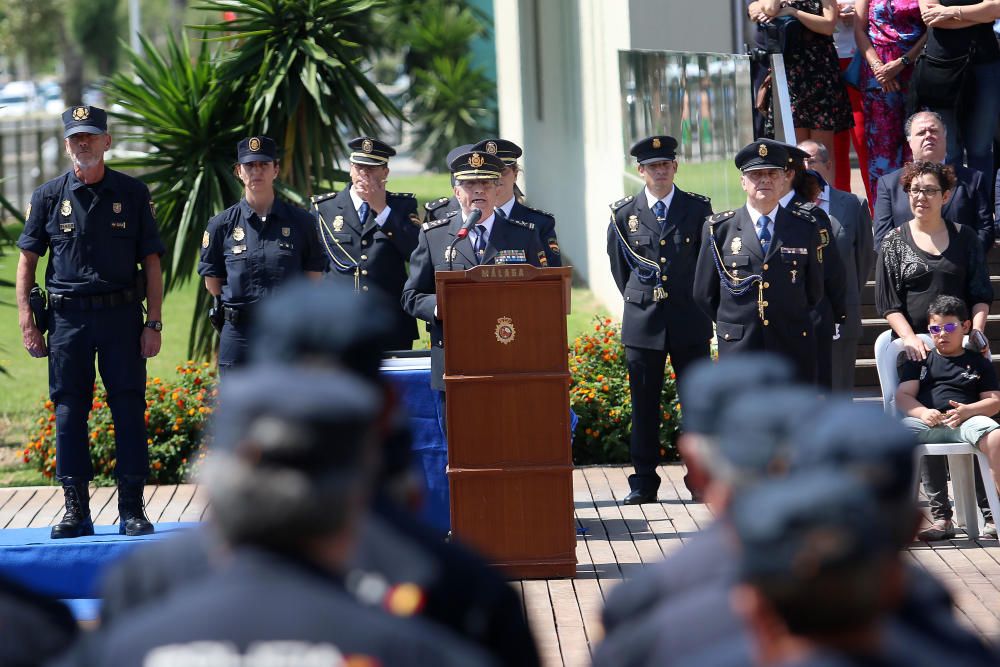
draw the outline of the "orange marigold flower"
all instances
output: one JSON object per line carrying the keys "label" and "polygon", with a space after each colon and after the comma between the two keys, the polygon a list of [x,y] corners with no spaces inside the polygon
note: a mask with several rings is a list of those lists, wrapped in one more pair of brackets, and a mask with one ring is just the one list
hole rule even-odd
{"label": "orange marigold flower", "polygon": [[154,461],[152,464],[153,469],[158,470],[162,469],[162,463],[159,461]]}

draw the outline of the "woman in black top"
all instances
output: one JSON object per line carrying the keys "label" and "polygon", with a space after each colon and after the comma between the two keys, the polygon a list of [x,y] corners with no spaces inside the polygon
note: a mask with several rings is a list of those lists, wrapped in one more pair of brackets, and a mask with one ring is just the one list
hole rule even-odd
{"label": "woman in black top", "polygon": [[927,332],[927,308],[938,295],[949,295],[962,299],[971,310],[974,330],[984,331],[992,298],[992,291],[985,258],[975,232],[971,227],[948,224],[941,216],[941,208],[948,200],[955,183],[953,168],[932,162],[918,161],[904,166],[901,183],[908,196],[914,218],[885,236],[879,253],[876,268],[876,305],[881,315],[886,318],[895,335],[902,339],[907,357],[912,360],[923,360],[929,350],[916,334]]}
{"label": "woman in black top", "polygon": [[925,50],[928,55],[946,59],[958,58],[970,54],[972,80],[968,94],[968,102],[959,115],[954,108],[931,108],[942,115],[947,129],[947,155],[949,164],[962,164],[963,160],[971,168],[993,176],[992,141],[1000,111],[1000,47],[992,28],[992,22],[1000,17],[1000,4],[993,0],[920,0],[921,16],[929,28],[929,35]]}

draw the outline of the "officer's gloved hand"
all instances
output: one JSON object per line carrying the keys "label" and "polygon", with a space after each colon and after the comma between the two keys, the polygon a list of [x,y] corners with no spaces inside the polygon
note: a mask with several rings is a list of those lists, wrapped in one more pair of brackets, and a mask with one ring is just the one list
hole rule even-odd
{"label": "officer's gloved hand", "polygon": [[217,332],[221,332],[224,324],[224,312],[221,295],[214,295],[212,304],[209,308],[208,315],[210,322]]}

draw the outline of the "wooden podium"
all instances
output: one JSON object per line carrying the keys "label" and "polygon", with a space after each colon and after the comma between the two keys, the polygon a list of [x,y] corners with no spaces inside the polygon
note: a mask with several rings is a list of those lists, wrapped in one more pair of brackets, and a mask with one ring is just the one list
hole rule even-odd
{"label": "wooden podium", "polygon": [[566,317],[570,307],[570,267],[541,269],[524,264],[478,266],[466,271],[437,272],[436,277],[437,306],[444,326],[446,407],[451,526],[455,537],[481,551],[509,578],[574,577],[576,536],[573,503]]}

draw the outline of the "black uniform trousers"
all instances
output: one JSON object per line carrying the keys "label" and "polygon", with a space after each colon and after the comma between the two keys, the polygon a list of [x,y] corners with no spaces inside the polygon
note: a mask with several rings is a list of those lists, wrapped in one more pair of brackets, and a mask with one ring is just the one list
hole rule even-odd
{"label": "black uniform trousers", "polygon": [[676,349],[668,345],[662,350],[625,346],[626,358],[632,402],[632,430],[630,442],[630,453],[635,472],[629,479],[631,489],[651,493],[658,489],[660,482],[656,469],[660,459],[659,452],[661,445],[659,435],[662,416],[660,399],[665,377],[665,365],[668,353],[679,384],[687,368],[695,361],[710,357],[709,341]]}
{"label": "black uniform trousers", "polygon": [[218,361],[219,370],[221,374],[245,364],[248,357],[248,351],[249,317],[236,323],[226,320],[220,334]]}
{"label": "black uniform trousers", "polygon": [[94,396],[95,360],[107,392],[107,401],[114,421],[116,446],[116,475],[145,477],[148,472],[147,434],[144,420],[146,365],[139,349],[144,317],[139,302],[100,309],[52,309],[48,336],[50,397],[56,407],[56,474],[59,479],[70,477],[88,481],[94,477],[90,458],[88,420]]}

